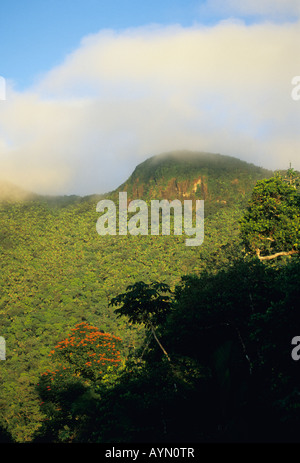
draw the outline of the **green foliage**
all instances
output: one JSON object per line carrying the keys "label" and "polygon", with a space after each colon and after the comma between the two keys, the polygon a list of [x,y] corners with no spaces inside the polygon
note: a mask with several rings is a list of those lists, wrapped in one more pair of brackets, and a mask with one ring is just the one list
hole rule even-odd
{"label": "green foliage", "polygon": [[88,325],[85,321],[75,327],[66,339],[58,343],[49,355],[57,362],[59,366],[64,365],[64,369],[68,368],[69,374],[82,377],[95,379],[105,374],[109,368],[115,367],[121,362],[120,351],[119,352],[121,339],[108,333],[105,333],[93,326]]}
{"label": "green foliage", "polygon": [[[201,442],[264,441],[281,442],[297,440],[299,400],[298,367],[291,358],[290,342],[295,333],[299,295],[297,282],[300,276],[300,265],[298,260],[277,268],[254,260],[246,261],[237,259],[232,265],[216,273],[207,272],[197,276],[185,276],[176,288],[171,310],[158,327],[159,335],[168,346],[172,360],[172,369],[166,359],[158,354],[158,346],[145,340],[145,345],[127,357],[124,368],[100,381],[94,378],[88,383],[64,383],[64,378],[58,380],[55,391],[63,391],[60,401],[64,408],[64,414],[58,419],[54,406],[50,410],[52,433],[52,440],[79,442],[186,442],[190,440]],[[62,437],[61,429],[69,429],[68,437]],[[41,436],[48,437],[44,430]],[[237,285],[240,291],[233,290]],[[86,405],[83,411],[82,402]]]}
{"label": "green foliage", "polygon": [[[174,379],[173,374],[166,362],[157,362],[139,361],[131,359],[127,362],[127,366],[115,383],[113,388],[104,390],[100,389],[102,399],[97,402],[95,413],[87,424],[85,437],[82,435],[82,441],[89,442],[124,443],[133,442],[172,442],[205,441],[209,440],[211,429],[211,423],[214,416],[213,407],[208,398],[208,394],[211,384],[209,373],[204,372],[196,362],[189,361],[178,364],[177,389],[174,389]],[[178,378],[181,371],[182,377]]]}
{"label": "green foliage", "polygon": [[183,151],[176,151],[152,157],[138,165],[127,181],[110,195],[116,201],[118,191],[126,191],[130,199],[141,199],[145,200],[158,199],[201,199],[205,199],[205,217],[211,216],[220,210],[239,205],[244,206],[250,193],[257,180],[270,177],[273,172],[258,167],[235,158],[218,154],[210,153]]}
{"label": "green foliage", "polygon": [[138,281],[161,281],[173,288],[181,279],[181,275],[191,273],[199,274],[207,265],[216,269],[229,262],[240,247],[238,233],[238,222],[242,210],[238,207],[223,209],[206,219],[204,244],[198,247],[186,247],[183,236],[99,236],[96,231],[97,213],[95,209],[99,198],[92,197],[66,205],[61,205],[38,200],[22,202],[0,203],[0,286],[0,335],[6,339],[7,360],[0,363],[1,411],[0,424],[19,442],[30,441],[43,422],[44,416],[35,387],[41,373],[52,366],[48,353],[76,324],[85,321],[123,339],[124,356],[139,349],[145,338],[145,326],[131,323],[126,317],[118,317],[108,306],[109,300],[125,292],[127,287]]}
{"label": "green foliage", "polygon": [[169,285],[158,282],[154,282],[147,284],[141,281],[127,287],[125,293],[119,295],[111,300],[109,305],[114,306],[123,305],[114,312],[119,316],[126,315],[131,323],[143,323],[147,328],[157,326],[163,322],[170,311],[171,305],[171,300],[168,295],[171,291]]}
{"label": "green foliage", "polygon": [[281,177],[277,176],[269,179],[258,181],[252,193],[252,196],[247,209],[241,221],[241,237],[244,243],[247,252],[261,256],[268,256],[280,252],[298,252],[300,241],[300,202],[296,187],[292,184],[285,182]]}
{"label": "green foliage", "polygon": [[101,331],[95,327],[83,322],[74,327],[68,337],[58,343],[49,354],[52,360],[52,368],[42,372],[37,388],[41,401],[40,406],[46,416],[43,427],[37,434],[36,440],[44,440],[46,436],[54,442],[70,442],[75,441],[85,423],[94,403],[98,397],[95,391],[95,384],[103,379],[107,375],[113,375],[119,369],[121,360],[119,348],[121,342],[120,338]]}
{"label": "green foliage", "polygon": [[218,386],[217,393],[220,406],[219,420],[227,430],[223,438],[233,440],[240,438],[238,430],[243,431],[242,438],[247,440],[282,441],[298,441],[296,430],[299,424],[300,393],[298,384],[299,366],[291,358],[291,340],[297,331],[299,304],[299,290],[300,264],[298,259],[282,266],[272,266],[255,260],[242,260],[216,274],[207,272],[198,277],[184,277],[181,284],[176,289],[175,306],[162,333],[163,339],[168,345],[172,355],[177,354],[186,355],[211,368]]}
{"label": "green foliage", "polygon": [[[0,312],[1,316],[0,333],[6,340],[7,360],[0,364],[1,439],[19,442],[144,442],[297,441],[299,400],[298,365],[291,358],[291,339],[297,334],[300,268],[298,258],[268,262],[243,256],[243,244],[250,254],[255,254],[257,245],[263,257],[281,251],[297,251],[299,211],[297,175],[293,171],[269,180],[270,172],[220,155],[190,155],[185,162],[173,155],[147,161],[139,166],[127,185],[129,194],[146,193],[137,197],[148,200],[170,192],[193,193],[195,199],[206,195],[205,238],[201,247],[185,247],[184,236],[98,236],[95,226],[98,217],[95,208],[101,196],[53,198],[31,197],[0,203]],[[115,343],[115,355],[109,356],[106,332]],[[256,181],[263,178],[256,186],[247,211],[242,210]],[[119,338],[122,338],[122,362],[117,354]],[[161,355],[162,345],[167,346],[168,355]],[[239,230],[240,219],[243,223],[241,236]]]}

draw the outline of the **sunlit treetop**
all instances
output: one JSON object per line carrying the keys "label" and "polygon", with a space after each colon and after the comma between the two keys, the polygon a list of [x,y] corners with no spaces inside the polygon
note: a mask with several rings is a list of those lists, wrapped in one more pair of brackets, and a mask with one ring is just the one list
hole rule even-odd
{"label": "sunlit treetop", "polygon": [[300,197],[294,177],[290,175],[284,178],[278,175],[272,178],[258,181],[254,188],[246,211],[240,223],[241,235],[247,253],[255,255],[261,260],[270,260],[280,256],[290,255],[299,253],[300,241]]}

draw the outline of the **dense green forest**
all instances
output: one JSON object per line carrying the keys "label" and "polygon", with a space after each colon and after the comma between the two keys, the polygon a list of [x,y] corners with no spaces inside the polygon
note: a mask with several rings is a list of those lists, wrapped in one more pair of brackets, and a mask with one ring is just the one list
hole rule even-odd
{"label": "dense green forest", "polygon": [[184,236],[98,235],[96,204],[103,196],[43,197],[25,194],[10,195],[6,188],[0,204],[0,248],[1,256],[0,335],[6,340],[6,361],[1,361],[0,442],[100,443],[143,442],[215,442],[298,441],[300,397],[298,383],[300,367],[292,357],[292,339],[299,334],[298,323],[300,264],[298,254],[300,231],[299,174],[292,170],[275,173],[226,156],[197,153],[175,153],[152,158],[139,165],[128,180],[115,191],[104,196],[117,200],[118,191],[127,191],[130,199],[205,199],[205,237],[202,246],[187,247]]}

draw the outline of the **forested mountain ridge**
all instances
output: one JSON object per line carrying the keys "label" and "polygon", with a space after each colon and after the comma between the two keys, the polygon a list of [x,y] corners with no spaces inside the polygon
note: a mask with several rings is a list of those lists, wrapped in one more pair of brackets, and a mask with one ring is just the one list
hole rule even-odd
{"label": "forested mountain ridge", "polygon": [[219,154],[188,151],[183,150],[159,154],[151,157],[138,165],[128,179],[118,187],[110,192],[95,193],[87,196],[69,195],[41,195],[21,188],[11,183],[0,179],[0,202],[9,202],[38,201],[57,206],[64,206],[85,201],[95,201],[105,198],[118,199],[118,193],[124,191],[128,192],[128,200],[135,199],[149,200],[154,199],[203,199],[209,203],[215,203],[226,204],[235,201],[244,203],[257,180],[273,176],[272,171],[240,160],[236,158]]}
{"label": "forested mountain ridge", "polygon": [[170,200],[177,199],[181,200],[188,199],[204,199],[211,210],[214,206],[237,203],[244,203],[257,180],[272,176],[273,172],[230,156],[225,156],[220,154],[188,151],[175,151],[151,157],[137,166],[130,177],[121,185],[117,189],[112,195],[115,199],[117,192],[126,191],[129,199],[166,199]]}
{"label": "forested mountain ridge", "polygon": [[[11,182],[6,181],[0,178],[0,204],[4,205],[8,205],[25,203],[43,203],[53,207],[62,207],[83,201],[83,200],[88,199],[77,195],[46,195],[38,194],[29,190],[22,188]],[[99,195],[95,195],[95,198],[99,200],[103,196]]]}
{"label": "forested mountain ridge", "polygon": [[[259,338],[269,316],[274,325],[272,331],[266,330],[266,338],[279,330],[271,314],[283,308],[278,300],[291,305],[297,300],[288,269],[284,273],[287,288],[280,279],[280,273],[262,265],[239,264],[243,255],[239,224],[246,203],[257,180],[271,176],[270,172],[231,158],[215,155],[215,169],[210,164],[210,176],[203,171],[209,157],[192,155],[188,169],[182,161],[163,157],[151,158],[136,169],[145,187],[145,195],[132,197],[128,186],[129,199],[151,199],[149,187],[154,169],[156,182],[162,186],[166,179],[176,178],[177,185],[186,180],[187,186],[183,193],[188,195],[200,173],[193,167],[201,157],[201,175],[205,177],[208,198],[214,205],[205,221],[205,237],[202,246],[186,248],[183,236],[139,236],[97,235],[97,201],[103,198],[118,198],[118,191],[124,191],[124,184],[111,193],[84,197],[42,197],[0,203],[0,335],[6,339],[6,360],[0,363],[1,372],[0,425],[15,442],[31,442],[36,440],[50,442],[131,442],[144,439],[162,441],[185,439],[216,440],[224,438],[224,433],[218,431],[223,390],[216,401],[218,387],[210,360],[215,357],[219,363],[217,374],[222,374],[223,362],[227,388],[231,379],[239,380],[239,370],[230,377],[227,362],[242,363],[242,388],[248,373],[248,366],[236,335],[237,328],[244,343],[248,327],[248,318],[253,312],[256,317],[250,320],[250,353],[255,352],[254,338]],[[134,324],[124,317],[119,318],[110,304],[111,299],[139,281],[160,281],[168,285],[177,296],[174,309],[164,325],[158,327],[158,335],[176,366],[172,371],[142,323]],[[109,361],[121,361],[123,371],[120,375],[113,370],[102,379],[88,375],[91,364],[89,355],[103,356],[103,351],[67,351],[83,360],[71,379],[62,372],[53,377],[55,370],[51,353],[76,341],[81,346],[85,339],[100,338],[104,332],[122,339],[122,348]],[[209,340],[210,332],[202,327],[217,326],[212,338],[219,344],[216,353]],[[223,327],[228,322],[227,315],[234,327],[234,339]],[[195,415],[203,417],[194,425],[186,421]],[[163,191],[151,189],[154,199],[163,199],[159,194]],[[179,393],[174,393],[174,370]],[[269,381],[269,371],[277,371],[266,369],[265,383]],[[194,198],[202,199],[199,188]],[[263,388],[262,401],[269,393]],[[260,312],[271,305],[272,311]],[[268,338],[267,352],[273,340]],[[178,190],[170,189],[177,196]]]}

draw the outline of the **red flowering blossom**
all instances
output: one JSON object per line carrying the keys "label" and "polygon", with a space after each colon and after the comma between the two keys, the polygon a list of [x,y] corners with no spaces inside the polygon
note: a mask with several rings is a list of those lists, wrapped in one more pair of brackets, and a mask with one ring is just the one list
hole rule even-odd
{"label": "red flowering blossom", "polygon": [[115,368],[119,366],[121,359],[120,349],[121,341],[119,337],[104,332],[85,322],[83,322],[76,325],[65,339],[61,341],[51,350],[49,355],[53,360],[55,367],[44,372],[41,376],[41,381],[40,390],[49,392],[62,385],[62,381],[67,381],[72,378],[81,378],[85,380],[96,380],[105,374],[109,367]]}

